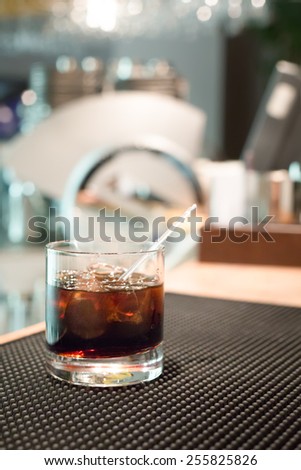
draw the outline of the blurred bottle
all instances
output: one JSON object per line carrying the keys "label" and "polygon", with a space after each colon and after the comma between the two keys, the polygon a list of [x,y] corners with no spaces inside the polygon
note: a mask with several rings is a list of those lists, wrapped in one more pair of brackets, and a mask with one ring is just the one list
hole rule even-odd
{"label": "blurred bottle", "polygon": [[123,90],[150,91],[167,95],[182,99],[187,100],[189,93],[189,86],[187,81],[179,75],[175,68],[167,60],[152,59],[144,63],[138,61],[134,61],[128,57],[121,57],[123,58],[113,60],[108,66],[105,84],[105,90]]}
{"label": "blurred bottle", "polygon": [[30,133],[37,125],[37,124],[50,115],[51,111],[51,108],[48,102],[48,75],[46,67],[40,63],[34,63],[31,67],[29,76],[28,87],[21,95],[21,104],[19,112],[21,120],[21,126],[20,130],[24,134]]}
{"label": "blurred bottle", "polygon": [[294,221],[297,223],[301,223],[301,164],[298,162],[292,162],[289,167],[289,176],[292,183],[293,191],[293,211]]}

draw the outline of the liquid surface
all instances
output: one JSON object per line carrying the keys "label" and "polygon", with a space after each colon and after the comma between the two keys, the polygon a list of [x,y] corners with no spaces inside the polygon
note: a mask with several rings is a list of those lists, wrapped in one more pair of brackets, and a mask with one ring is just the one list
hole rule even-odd
{"label": "liquid surface", "polygon": [[127,281],[119,282],[120,273],[117,269],[110,273],[97,269],[88,272],[68,271],[59,272],[54,285],[47,285],[46,302],[46,339],[49,350],[57,354],[64,355],[69,357],[88,358],[115,357],[129,355],[144,351],[156,346],[162,341],[163,329],[164,294],[163,285],[157,285],[155,279],[151,279],[138,273],[133,274]]}

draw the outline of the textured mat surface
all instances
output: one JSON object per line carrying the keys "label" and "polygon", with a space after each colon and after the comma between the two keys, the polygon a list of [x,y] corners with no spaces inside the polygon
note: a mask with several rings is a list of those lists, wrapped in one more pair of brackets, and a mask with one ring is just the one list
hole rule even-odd
{"label": "textured mat surface", "polygon": [[78,387],[57,381],[46,374],[43,360],[44,334],[39,334],[5,345],[2,349],[4,372],[4,423],[2,427],[5,449],[301,449],[301,309],[175,295],[169,294],[166,299],[165,344],[165,362],[164,375],[150,383],[110,389]]}

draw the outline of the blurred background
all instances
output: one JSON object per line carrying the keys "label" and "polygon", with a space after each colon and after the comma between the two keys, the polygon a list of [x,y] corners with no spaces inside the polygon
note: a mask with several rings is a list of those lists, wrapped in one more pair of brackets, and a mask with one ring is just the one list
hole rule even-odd
{"label": "blurred background", "polygon": [[[14,330],[43,319],[44,285],[44,248],[47,241],[66,237],[62,224],[51,227],[48,210],[55,207],[57,215],[80,218],[84,234],[87,230],[87,218],[103,207],[111,214],[118,207],[128,216],[146,216],[151,222],[157,215],[178,216],[190,204],[198,202],[198,215],[218,217],[218,225],[228,230],[232,217],[245,217],[248,222],[243,229],[252,229],[251,208],[256,206],[260,217],[272,214],[277,247],[270,255],[266,247],[252,257],[251,251],[222,246],[220,250],[196,242],[188,236],[184,243],[167,247],[167,268],[171,269],[193,257],[197,260],[292,265],[300,266],[301,240],[301,106],[300,102],[301,26],[301,2],[286,0],[0,0],[0,333]],[[28,243],[28,235],[34,235],[27,222],[34,216],[47,217],[47,238]],[[154,240],[160,233],[151,233]]]}

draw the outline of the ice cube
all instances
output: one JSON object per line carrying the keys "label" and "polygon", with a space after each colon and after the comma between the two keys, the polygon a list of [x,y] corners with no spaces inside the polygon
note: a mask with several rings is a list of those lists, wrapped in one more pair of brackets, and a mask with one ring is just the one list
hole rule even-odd
{"label": "ice cube", "polygon": [[92,264],[86,269],[90,272],[95,273],[103,273],[101,272],[109,273],[114,270],[114,266],[107,263],[106,263],[97,262]]}
{"label": "ice cube", "polygon": [[72,270],[63,270],[58,273],[57,274],[56,281],[56,285],[59,287],[66,289],[73,289],[77,287],[77,284],[80,277],[80,273],[78,271]]}
{"label": "ice cube", "polygon": [[148,326],[151,318],[150,311],[151,294],[149,289],[134,289],[127,289],[116,291],[113,298],[114,308],[108,315],[108,322],[118,322],[136,324],[144,323]]}
{"label": "ice cube", "polygon": [[94,263],[88,267],[88,271],[93,278],[94,278],[96,282],[101,283],[105,286],[112,283],[118,281],[119,277],[124,273],[125,269],[119,266],[115,266],[105,263]]}
{"label": "ice cube", "polygon": [[107,318],[109,328],[113,328],[114,333],[117,337],[125,339],[136,338],[148,334],[151,328],[152,318],[152,297],[149,289],[132,289],[129,291],[120,291],[114,293],[114,301],[115,307],[112,309]]}
{"label": "ice cube", "polygon": [[81,292],[75,292],[68,304],[65,313],[65,323],[68,331],[84,339],[91,339],[100,336],[105,332],[106,326],[106,316],[101,303],[97,299],[97,293]]}

